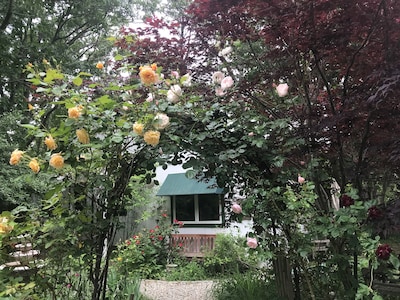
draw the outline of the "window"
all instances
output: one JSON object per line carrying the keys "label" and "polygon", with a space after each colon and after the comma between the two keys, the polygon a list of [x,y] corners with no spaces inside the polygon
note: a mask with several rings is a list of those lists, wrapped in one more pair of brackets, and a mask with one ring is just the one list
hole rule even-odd
{"label": "window", "polygon": [[182,221],[186,224],[222,224],[222,209],[219,195],[215,194],[203,194],[199,195],[181,195],[173,196],[172,203],[173,214],[173,218]]}

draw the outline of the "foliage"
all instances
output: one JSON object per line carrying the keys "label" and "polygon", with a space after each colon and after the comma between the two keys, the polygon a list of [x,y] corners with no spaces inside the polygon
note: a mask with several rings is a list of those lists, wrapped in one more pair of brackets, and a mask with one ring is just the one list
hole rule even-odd
{"label": "foliage", "polygon": [[[314,299],[329,288],[345,299],[370,291],[370,281],[359,276],[361,268],[366,267],[374,272],[382,262],[375,252],[379,241],[366,225],[367,213],[374,205],[385,205],[388,196],[396,197],[395,180],[398,175],[396,120],[399,76],[397,68],[398,8],[394,1],[299,1],[259,1],[197,0],[191,5],[186,25],[190,25],[187,37],[177,30],[178,24],[167,24],[157,19],[149,20],[146,29],[122,29],[114,44],[117,48],[114,69],[96,71],[95,76],[84,72],[73,75],[64,74],[50,64],[26,66],[30,82],[35,85],[36,122],[24,125],[38,139],[52,133],[59,141],[68,166],[59,172],[65,180],[58,185],[56,177],[43,204],[51,216],[41,216],[45,221],[42,231],[52,247],[56,244],[74,251],[95,254],[96,270],[101,266],[104,240],[112,237],[116,213],[124,204],[127,180],[133,174],[143,175],[149,183],[156,163],[166,168],[168,162],[196,170],[207,177],[216,176],[219,185],[228,188],[230,198],[239,189],[244,214],[252,217],[260,255],[272,259],[279,296],[290,290],[290,298],[300,299],[304,294]],[[314,259],[314,239],[330,239],[329,248],[322,258]],[[154,84],[140,84],[138,76],[140,65],[162,62],[159,66],[146,67]],[[162,133],[153,131],[158,124],[157,112],[168,115],[171,124]],[[145,131],[152,131],[151,142],[131,132],[133,122],[140,123]],[[88,136],[75,139],[74,131],[85,127]],[[214,71],[220,71],[229,84],[222,87]],[[278,93],[278,83],[288,83],[289,93]],[[161,37],[159,30],[164,27],[173,31],[171,37]],[[104,279],[107,268],[106,259],[104,273],[96,273],[93,282]],[[395,270],[399,268],[392,252],[389,259]],[[52,151],[42,151],[42,160],[47,161]],[[69,232],[67,241],[57,234],[62,230]],[[66,119],[67,109],[74,109],[74,116]],[[213,265],[225,263],[229,258],[224,257]],[[99,232],[108,232],[93,243]],[[332,190],[336,180],[341,190]],[[92,264],[93,256],[88,255],[87,265]],[[49,114],[52,122],[41,122]],[[155,39],[148,37],[153,31]]]}
{"label": "foliage", "polygon": [[60,0],[43,2],[39,0],[20,1],[6,0],[0,9],[0,75],[1,89],[0,94],[2,106],[0,113],[7,112],[15,109],[26,110],[29,93],[29,85],[24,83],[24,76],[21,71],[28,62],[39,64],[44,60],[62,62],[67,70],[82,70],[86,71],[93,70],[94,62],[107,55],[110,49],[110,44],[104,39],[114,31],[113,26],[119,26],[127,22],[131,11],[128,4],[123,1],[111,1],[107,0],[95,1],[72,1]]}
{"label": "foliage", "polygon": [[[27,203],[32,203],[36,202],[38,197],[40,197],[48,179],[44,176],[34,177],[35,176],[26,175],[23,167],[14,167],[9,164],[9,155],[5,155],[1,157],[0,163],[2,167],[0,171],[0,197],[1,201],[0,206],[0,211],[8,211],[14,208],[18,205],[23,205]],[[4,113],[0,119],[0,153],[10,153],[21,144],[19,143],[24,140],[26,135],[25,130],[18,125],[25,120],[22,113],[15,111],[17,112]]]}
{"label": "foliage", "polygon": [[144,228],[141,232],[135,234],[123,243],[117,246],[117,249],[114,254],[115,258],[113,262],[114,267],[121,273],[128,277],[136,276],[142,278],[157,278],[168,263],[172,263],[176,257],[179,257],[179,245],[175,246],[171,244],[171,236],[176,230],[177,226],[179,226],[177,222],[171,225],[167,214],[163,213],[157,226],[151,229]]}
{"label": "foliage", "polygon": [[209,275],[213,277],[230,274],[241,273],[249,269],[256,267],[257,262],[257,258],[254,253],[250,253],[248,248],[245,244],[245,239],[241,237],[237,237],[227,234],[217,234],[215,241],[214,249],[207,253],[204,259],[204,267]]}
{"label": "foliage", "polygon": [[[38,86],[36,97],[45,97],[53,100],[36,106],[32,112],[33,122],[21,125],[27,129],[32,140],[31,148],[24,152],[16,163],[38,161],[38,174],[49,174],[50,179],[38,211],[35,205],[30,212],[28,221],[32,224],[41,223],[40,227],[29,225],[24,229],[37,238],[39,247],[50,260],[58,260],[60,252],[75,257],[83,253],[89,254],[83,257],[93,285],[94,292],[99,298],[106,285],[108,265],[116,229],[120,227],[118,215],[132,202],[127,200],[131,195],[129,180],[134,174],[136,179],[150,183],[153,177],[157,162],[163,160],[158,151],[152,151],[149,144],[155,145],[159,142],[152,137],[150,141],[146,142],[146,132],[154,132],[155,127],[159,130],[168,125],[168,117],[164,115],[156,115],[157,108],[147,104],[135,105],[128,99],[131,95],[127,91],[139,86],[140,82],[129,84],[118,93],[112,91],[121,90],[112,77],[108,79],[82,72],[75,76],[64,75],[58,68],[47,64],[44,71],[31,64],[27,64],[28,81]],[[131,128],[135,121],[142,123],[145,130],[144,137],[135,133]],[[43,122],[43,115],[52,122]]]}
{"label": "foliage", "polygon": [[206,280],[210,278],[210,276],[207,272],[202,261],[196,260],[184,261],[186,260],[177,261],[177,267],[173,268],[170,270],[165,270],[165,272],[160,274],[160,278],[164,280],[171,281],[189,281]]}
{"label": "foliage", "polygon": [[[398,51],[398,6],[395,1],[326,1],[300,2],[293,5],[292,1],[212,1],[195,1],[189,10],[193,16],[192,25],[196,30],[197,40],[202,41],[202,49],[209,48],[209,52],[216,51],[207,42],[212,36],[223,45],[227,44],[242,51],[247,49],[249,54],[232,58],[239,57],[244,77],[239,84],[241,92],[250,95],[249,100],[260,106],[260,112],[265,111],[274,118],[289,116],[299,121],[298,135],[306,138],[308,145],[293,158],[309,163],[319,156],[329,161],[330,174],[342,187],[351,181],[358,190],[361,197],[371,199],[372,194],[377,194],[376,183],[381,181],[383,186],[388,186],[395,178],[393,174],[397,169],[396,149],[397,140],[391,138],[397,124],[393,119],[398,108],[393,101],[398,93],[398,58],[392,55]],[[279,107],[269,99],[266,87],[279,82],[288,82],[292,96],[298,96],[297,101],[291,99]],[[237,66],[226,66],[234,71]],[[380,193],[381,202],[385,195]],[[383,188],[383,194],[388,190]]]}
{"label": "foliage", "polygon": [[[35,293],[29,293],[26,295],[37,295],[38,299],[89,299],[92,295],[92,283],[85,272],[85,268],[82,266],[83,260],[74,258],[70,256],[64,259],[68,261],[62,268],[56,267],[50,268],[48,267],[39,271],[37,275],[42,278],[42,282],[36,279],[36,283],[43,287],[32,285],[32,289],[34,288]],[[140,279],[133,277],[127,277],[120,273],[119,274],[113,266],[108,274],[107,291],[106,295],[107,299],[126,299],[133,295],[137,299],[144,299],[139,291],[140,285]],[[62,277],[56,275],[57,272],[65,272]],[[70,268],[66,267],[67,264]],[[49,270],[52,269],[53,273]]]}
{"label": "foliage", "polygon": [[277,295],[276,288],[273,282],[265,279],[258,273],[248,272],[244,273],[238,273],[232,274],[232,276],[217,283],[213,290],[213,295],[216,300],[221,300],[230,299],[234,300],[249,299],[282,299]]}

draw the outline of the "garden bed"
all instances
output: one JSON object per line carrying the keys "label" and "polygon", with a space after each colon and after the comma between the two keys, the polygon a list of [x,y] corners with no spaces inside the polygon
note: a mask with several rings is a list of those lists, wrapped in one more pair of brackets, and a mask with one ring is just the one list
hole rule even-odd
{"label": "garden bed", "polygon": [[153,280],[142,280],[140,288],[140,292],[146,297],[152,300],[168,300],[172,299],[187,300],[208,300],[212,298],[212,290],[214,282],[210,280],[202,281],[175,281]]}

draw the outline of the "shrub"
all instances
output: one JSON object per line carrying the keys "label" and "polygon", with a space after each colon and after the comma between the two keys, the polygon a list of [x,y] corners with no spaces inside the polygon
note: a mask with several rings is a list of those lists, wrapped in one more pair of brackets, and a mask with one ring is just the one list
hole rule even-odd
{"label": "shrub", "polygon": [[212,276],[220,274],[229,274],[243,272],[247,270],[256,264],[257,260],[256,256],[249,252],[247,247],[245,246],[246,240],[242,237],[237,237],[227,234],[217,234],[215,242],[215,246],[213,250],[207,253],[204,259],[204,265],[208,273]]}
{"label": "shrub", "polygon": [[254,300],[263,299],[280,300],[277,294],[276,288],[274,283],[270,281],[266,281],[262,276],[259,276],[259,273],[251,272],[247,272],[242,274],[238,273],[234,274],[228,278],[221,281],[216,284],[213,290],[213,295],[215,300],[244,300],[242,299]]}
{"label": "shrub", "polygon": [[123,274],[130,276],[138,276],[141,278],[156,278],[162,270],[164,270],[166,264],[173,260],[175,257],[179,256],[179,247],[174,247],[170,244],[171,234],[175,232],[177,226],[182,226],[181,222],[175,221],[173,225],[169,224],[169,219],[166,214],[162,214],[160,224],[151,229],[145,229],[129,238],[122,244],[118,245],[113,262],[113,266]]}
{"label": "shrub", "polygon": [[193,260],[185,264],[179,264],[176,268],[171,270],[172,271],[165,271],[164,276],[161,277],[164,279],[170,281],[189,281],[204,280],[208,278],[207,273],[203,266],[201,262]]}

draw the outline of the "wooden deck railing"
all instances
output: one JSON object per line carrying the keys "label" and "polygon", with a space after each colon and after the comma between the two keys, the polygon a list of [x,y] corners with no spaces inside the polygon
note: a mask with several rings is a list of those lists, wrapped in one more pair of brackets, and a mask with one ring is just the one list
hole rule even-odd
{"label": "wooden deck railing", "polygon": [[206,252],[214,249],[216,234],[172,234],[172,246],[179,246],[182,250],[182,256],[193,258],[194,257],[203,257]]}

